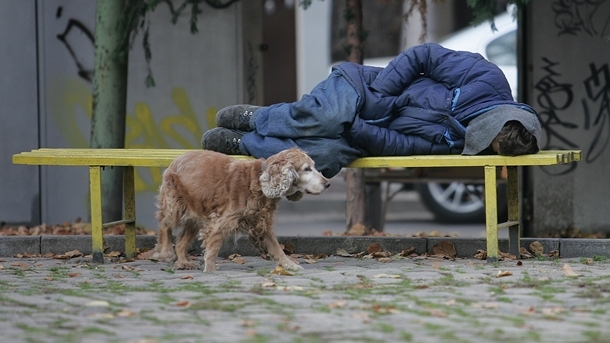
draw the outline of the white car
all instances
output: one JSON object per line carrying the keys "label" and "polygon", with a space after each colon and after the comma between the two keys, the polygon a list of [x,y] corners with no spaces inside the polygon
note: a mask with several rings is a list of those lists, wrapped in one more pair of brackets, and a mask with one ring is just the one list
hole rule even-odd
{"label": "white car", "polygon": [[[470,27],[457,32],[437,43],[449,49],[475,52],[480,54],[491,62],[499,66],[504,73],[510,85],[513,96],[516,100],[518,88],[517,79],[517,23],[512,14],[508,12],[498,16],[493,20],[498,31],[492,31],[489,23],[483,23],[475,27]],[[435,216],[438,221],[454,223],[459,222],[483,222],[485,218],[484,197],[484,188],[483,183],[465,183],[456,181],[454,182],[438,182],[416,183],[415,186],[424,204]],[[393,57],[365,59],[363,64],[382,67],[386,67]],[[501,194],[497,197],[501,203],[498,206],[500,218],[506,216],[506,198]],[[505,193],[505,188],[499,188],[500,193]]]}

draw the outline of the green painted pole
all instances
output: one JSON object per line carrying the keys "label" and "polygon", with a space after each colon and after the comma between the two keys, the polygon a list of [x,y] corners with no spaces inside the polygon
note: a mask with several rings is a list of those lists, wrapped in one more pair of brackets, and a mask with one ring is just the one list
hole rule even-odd
{"label": "green painted pole", "polygon": [[[124,148],[125,132],[128,48],[128,44],[119,28],[121,17],[125,10],[126,0],[98,0],[96,5],[95,46],[93,85],[93,113],[91,127],[91,148]],[[120,220],[122,216],[122,168],[105,168],[102,173],[102,190],[103,218],[105,222]]]}

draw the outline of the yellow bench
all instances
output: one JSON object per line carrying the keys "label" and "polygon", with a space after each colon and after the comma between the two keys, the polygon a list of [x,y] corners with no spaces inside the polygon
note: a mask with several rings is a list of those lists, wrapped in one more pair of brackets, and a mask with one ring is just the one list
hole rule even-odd
{"label": "yellow bench", "polygon": [[[39,165],[89,166],[90,179],[92,242],[93,262],[103,263],[103,227],[125,224],[125,254],[127,258],[133,257],[136,249],[135,216],[134,167],[166,167],[178,156],[190,150],[176,149],[66,149],[44,148],[13,155],[13,164]],[[346,167],[353,168],[444,167],[484,167],[486,219],[486,238],[488,261],[496,261],[498,257],[498,230],[509,227],[509,252],[519,258],[520,244],[520,230],[521,222],[519,204],[519,189],[518,166],[547,166],[564,164],[581,161],[581,150],[560,151],[542,151],[537,154],[512,157],[493,155],[477,156],[443,155],[374,157],[357,159]],[[124,167],[124,220],[105,224],[102,221],[101,168],[114,166]],[[498,223],[497,212],[497,168],[507,166],[508,222]],[[252,159],[247,156],[234,156],[239,159]]]}

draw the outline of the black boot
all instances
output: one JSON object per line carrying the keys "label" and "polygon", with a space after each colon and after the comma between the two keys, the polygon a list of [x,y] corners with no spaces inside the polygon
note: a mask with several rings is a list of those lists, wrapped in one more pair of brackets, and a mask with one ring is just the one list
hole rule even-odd
{"label": "black boot", "polygon": [[216,123],[218,127],[220,127],[245,131],[251,131],[250,120],[252,116],[253,112],[260,108],[260,106],[244,105],[232,105],[234,106],[229,106],[222,109],[216,114]]}
{"label": "black boot", "polygon": [[239,146],[241,139],[246,132],[219,127],[206,131],[201,139],[202,148],[206,150],[210,150],[229,155],[243,155],[244,153],[240,150]]}

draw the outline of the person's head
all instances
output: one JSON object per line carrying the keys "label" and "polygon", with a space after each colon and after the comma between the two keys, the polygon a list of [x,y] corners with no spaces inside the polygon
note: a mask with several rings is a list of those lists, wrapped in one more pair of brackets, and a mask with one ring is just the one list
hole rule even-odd
{"label": "person's head", "polygon": [[502,128],[500,132],[492,142],[492,146],[494,151],[501,155],[514,156],[529,154],[534,154],[540,151],[536,137],[529,132],[520,122],[515,120],[516,121],[508,121]]}
{"label": "person's head", "polygon": [[519,155],[537,153],[540,148],[541,125],[537,115],[533,110],[526,105],[521,104],[509,105],[500,105],[480,114],[470,121],[466,127],[465,144],[462,155],[475,155],[482,152],[491,146],[493,150],[502,155],[514,156]]}

